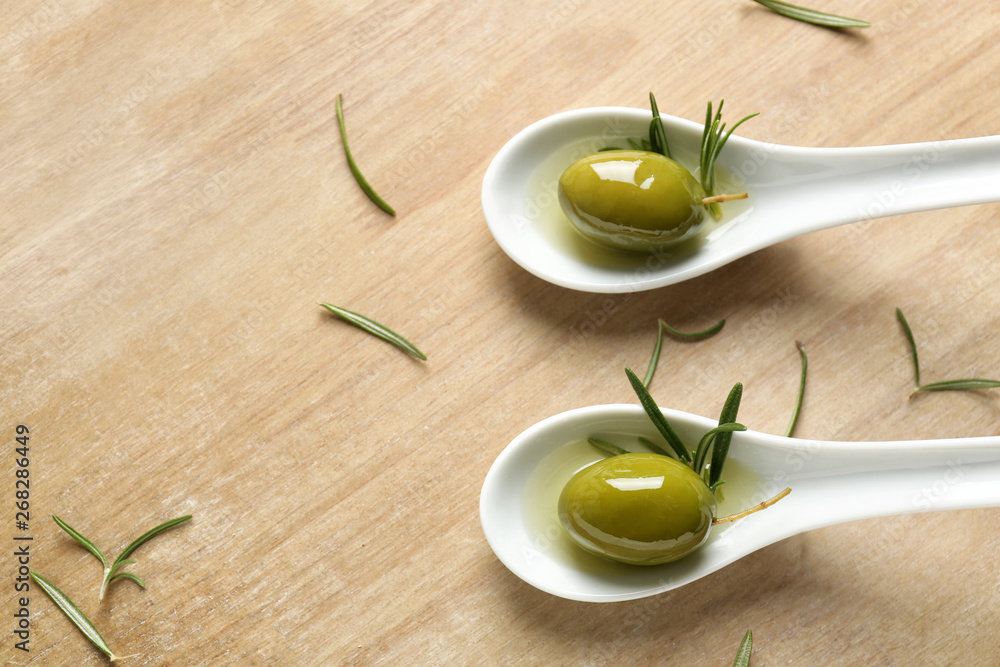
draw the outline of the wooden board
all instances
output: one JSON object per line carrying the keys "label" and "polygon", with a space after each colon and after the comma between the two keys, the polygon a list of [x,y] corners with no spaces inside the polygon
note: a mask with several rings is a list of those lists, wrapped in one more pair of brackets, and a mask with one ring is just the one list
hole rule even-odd
{"label": "wooden board", "polygon": [[[643,293],[611,296],[566,291],[527,274],[504,255],[487,231],[478,196],[484,171],[497,150],[520,128],[558,111],[598,105],[645,107],[652,89],[663,112],[700,121],[706,101],[724,98],[731,118],[761,111],[740,133],[754,139],[803,146],[864,146],[1000,134],[1000,8],[990,2],[825,2],[821,8],[871,20],[868,31],[833,31],[784,19],[747,0],[654,2],[329,3],[234,0],[176,4],[129,1],[35,0],[5,5],[2,35],[0,273],[0,431],[4,439],[4,552],[30,543],[30,565],[69,593],[129,665],[620,664],[728,665],[746,628],[755,631],[754,665],[983,665],[997,662],[1000,591],[995,584],[1000,509],[924,514],[832,527],[783,541],[685,589],[637,602],[596,605],[556,599],[519,581],[493,556],[479,527],[478,496],[486,471],[505,445],[530,424],[573,407],[634,400],[622,367],[646,368],[659,317],[690,331],[727,319],[723,333],[699,344],[667,341],[652,393],[662,405],[713,417],[734,381],[746,384],[741,419],[753,429],[780,434],[788,424],[798,380],[797,339],[808,348],[811,375],[797,435],[817,439],[877,440],[991,435],[1000,432],[1000,391],[911,396],[913,367],[893,309],[903,308],[918,338],[924,380],[1000,376],[1000,265],[997,261],[1000,206],[986,205],[872,221],[791,240],[688,283]],[[101,665],[106,661],[38,590],[16,592],[17,559],[4,559],[2,657],[16,665]],[[184,513],[195,519],[141,547],[131,568],[148,588],[120,580],[99,605],[100,564],[53,523],[55,513],[113,554],[147,528]],[[426,364],[322,312],[318,300],[358,310],[402,332],[429,355]],[[372,184],[399,212],[393,219],[375,208],[356,186],[344,159],[333,109],[342,93],[352,150]],[[26,531],[15,525],[16,426],[30,427],[30,520]],[[15,616],[28,596],[30,652],[18,650]]]}

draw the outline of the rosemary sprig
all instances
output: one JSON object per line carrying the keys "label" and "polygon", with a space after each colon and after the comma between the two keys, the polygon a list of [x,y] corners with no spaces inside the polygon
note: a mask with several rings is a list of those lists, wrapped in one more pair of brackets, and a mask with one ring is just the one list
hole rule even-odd
{"label": "rosemary sprig", "polygon": [[395,345],[404,351],[421,360],[427,360],[427,356],[415,346],[402,336],[384,325],[356,312],[327,303],[319,303],[319,305],[348,322],[374,335]]}
{"label": "rosemary sprig", "polygon": [[661,119],[654,95],[651,91],[649,95],[652,116],[649,129],[649,139],[650,151],[658,153],[672,159],[663,123]]}
{"label": "rosemary sprig", "polygon": [[795,5],[777,0],[754,0],[754,1],[772,11],[786,17],[821,26],[835,28],[865,28],[870,27],[870,23],[862,20],[835,15]]}
{"label": "rosemary sprig", "polygon": [[69,619],[93,645],[109,657],[112,662],[122,658],[114,654],[100,633],[87,617],[77,607],[67,595],[44,577],[35,571],[29,571],[30,576],[65,614]]}
{"label": "rosemary sprig", "polygon": [[643,384],[631,369],[625,368],[626,374],[644,409],[654,425],[677,455],[682,462],[690,464],[692,460],[691,455],[681,439],[666,419],[662,412]]}
{"label": "rosemary sprig", "polygon": [[391,215],[395,216],[395,210],[383,199],[379,196],[365,178],[355,162],[349,147],[347,136],[342,104],[342,95],[338,94],[336,98],[336,113],[344,150],[349,167],[356,181],[368,198],[383,210]]}
{"label": "rosemary sprig", "polygon": [[695,340],[706,338],[716,333],[722,329],[725,324],[725,318],[721,321],[709,328],[699,332],[687,333],[676,330],[660,318],[658,321],[658,330],[656,342],[643,382],[644,386],[648,387],[652,379],[660,357],[662,347],[664,330],[675,336],[682,339]]}
{"label": "rosemary sprig", "polygon": [[130,544],[111,562],[94,542],[88,539],[57,516],[53,515],[53,520],[78,543],[99,559],[104,569],[104,574],[98,600],[102,601],[107,589],[111,582],[117,579],[128,579],[145,589],[145,584],[137,575],[120,569],[125,566],[136,562],[130,555],[143,544],[165,531],[190,520],[192,516],[188,515],[173,519],[163,523],[146,532]]}
{"label": "rosemary sprig", "polygon": [[796,426],[801,409],[803,401],[806,382],[807,368],[808,364],[805,349],[803,343],[797,341],[796,345],[800,354],[801,362],[801,368],[799,388],[797,398],[791,419],[785,435],[791,437]]}
{"label": "rosemary sprig", "polygon": [[752,632],[748,629],[743,638],[737,652],[733,665],[733,667],[748,667],[749,665],[752,649]]}
{"label": "rosemary sprig", "polygon": [[[727,133],[725,132],[726,124],[722,122],[722,111],[724,100],[720,100],[718,107],[714,115],[712,103],[708,102],[707,107],[706,120],[703,132],[700,151],[700,178],[702,186],[707,196],[711,197],[715,195],[715,163],[725,144],[736,129],[744,122],[760,114],[755,112],[739,120]],[[709,208],[713,216],[717,218],[721,215],[721,209],[717,203],[710,203]]]}
{"label": "rosemary sprig", "polygon": [[979,378],[967,378],[934,382],[925,384],[920,384],[920,375],[919,362],[916,344],[910,327],[900,308],[896,307],[896,314],[911,349],[915,375],[915,388],[914,393],[925,391],[967,390],[980,389],[1000,388],[1000,381],[996,380]]}

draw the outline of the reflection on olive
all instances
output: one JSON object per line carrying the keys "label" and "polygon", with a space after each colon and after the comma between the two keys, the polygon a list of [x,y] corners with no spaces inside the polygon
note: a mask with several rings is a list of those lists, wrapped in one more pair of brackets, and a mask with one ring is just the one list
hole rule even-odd
{"label": "reflection on olive", "polygon": [[573,226],[586,237],[602,245],[633,251],[648,251],[683,241],[696,235],[705,223],[705,193],[698,181],[685,167],[659,153],[631,150],[613,150],[590,155],[579,160],[566,169],[559,181],[559,194],[562,207]]}
{"label": "reflection on olive", "polygon": [[652,453],[630,453],[603,459],[577,472],[562,490],[558,505],[560,519],[572,540],[587,551],[619,562],[641,565],[653,565],[677,560],[698,549],[707,540],[716,510],[715,497],[701,478],[691,468],[672,458]]}

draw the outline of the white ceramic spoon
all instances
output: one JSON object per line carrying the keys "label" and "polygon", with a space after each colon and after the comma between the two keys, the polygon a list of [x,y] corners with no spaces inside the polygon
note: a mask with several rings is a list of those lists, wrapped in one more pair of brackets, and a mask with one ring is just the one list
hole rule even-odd
{"label": "white ceramic spoon", "polygon": [[[896,214],[1000,201],[1000,136],[889,146],[850,148],[803,148],[777,145],[731,136],[716,164],[750,193],[749,201],[723,205],[727,212],[722,224],[708,234],[701,243],[670,255],[663,253],[649,255],[601,249],[577,236],[561,218],[555,187],[563,170],[576,159],[606,146],[628,147],[625,139],[647,137],[650,111],[629,108],[598,107],[560,113],[530,125],[503,146],[485,172],[481,199],[487,224],[501,248],[524,269],[552,283],[577,290],[608,293],[641,291],[668,285],[699,276],[760,249],[806,233]],[[696,165],[703,125],[662,115],[672,154],[689,168]],[[875,247],[865,249],[874,256],[879,252]]]}
{"label": "white ceramic spoon", "polygon": [[[583,443],[588,436],[601,435],[627,446],[626,433],[660,439],[640,405],[604,405],[572,410],[542,421],[520,434],[501,452],[486,477],[480,498],[480,517],[485,536],[496,555],[515,575],[543,591],[572,600],[600,602],[636,599],[668,591],[700,579],[761,548],[802,532],[840,523],[886,516],[940,510],[1000,506],[1000,436],[902,442],[822,442],[788,438],[750,431],[735,433],[724,473],[726,496],[718,515],[743,510],[789,486],[791,493],[771,507],[733,523],[716,525],[704,547],[677,562],[647,567],[613,563],[583,552],[569,541],[558,522],[555,503],[562,486],[577,469],[602,457]],[[664,410],[666,417],[686,442],[694,443],[718,422],[678,411]],[[879,527],[872,525],[873,542],[879,539]],[[926,539],[917,535],[905,535],[898,539]]]}

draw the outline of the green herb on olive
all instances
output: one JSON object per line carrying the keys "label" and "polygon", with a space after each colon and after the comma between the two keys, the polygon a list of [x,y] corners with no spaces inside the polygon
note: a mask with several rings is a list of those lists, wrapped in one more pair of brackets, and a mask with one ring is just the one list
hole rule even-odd
{"label": "green herb on olive", "polygon": [[644,252],[676,244],[694,237],[706,224],[706,211],[716,218],[722,213],[718,203],[749,197],[747,192],[715,195],[715,161],[735,128],[756,114],[742,118],[727,134],[721,121],[722,101],[714,115],[709,101],[700,154],[700,181],[684,166],[672,159],[663,125],[652,92],[650,98],[653,116],[649,129],[649,138],[637,142],[630,139],[631,149],[607,149],[584,157],[569,166],[560,177],[558,190],[561,206],[572,226],[585,237],[601,245],[618,249]]}
{"label": "green herb on olive", "polygon": [[633,453],[599,438],[590,438],[588,442],[610,457],[590,465],[575,473],[563,489],[558,502],[559,518],[572,541],[588,552],[623,563],[639,565],[653,565],[675,561],[694,552],[706,542],[713,525],[736,520],[774,504],[791,490],[786,489],[775,497],[743,512],[721,518],[717,517],[716,489],[724,482],[720,479],[733,431],[746,429],[735,421],[742,393],[742,384],[735,385],[724,406],[717,426],[703,436],[692,454],[667,421],[638,378],[629,368],[626,373],[644,408],[673,451],[673,455],[648,441],[653,453]]}

